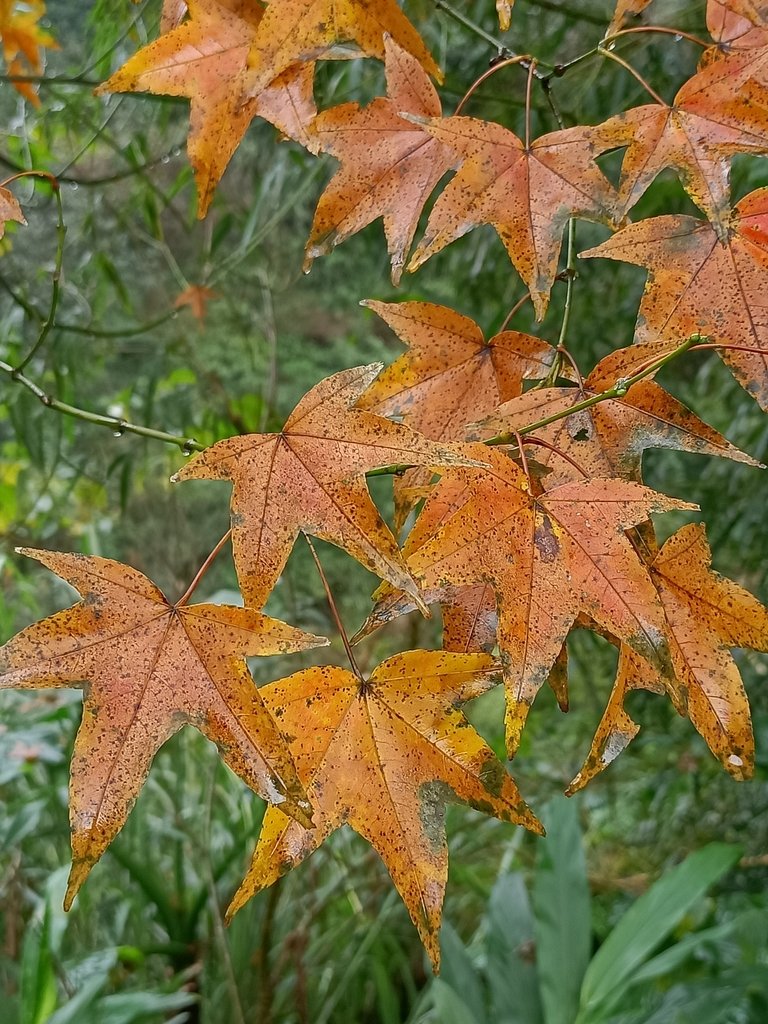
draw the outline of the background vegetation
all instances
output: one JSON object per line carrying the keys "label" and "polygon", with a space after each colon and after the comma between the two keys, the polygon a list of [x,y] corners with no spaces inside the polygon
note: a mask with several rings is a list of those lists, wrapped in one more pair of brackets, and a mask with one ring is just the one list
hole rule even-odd
{"label": "background vegetation", "polygon": [[[244,871],[264,809],[197,733],[185,730],[164,747],[127,825],[65,918],[59,908],[68,859],[67,766],[80,711],[80,692],[0,694],[0,850],[2,1019],[23,1024],[121,1024],[133,1021],[281,1022],[501,1022],[572,1021],[567,997],[546,972],[535,984],[549,995],[525,1004],[513,971],[533,967],[552,905],[577,930],[587,960],[632,903],[664,871],[713,840],[740,845],[709,899],[695,899],[658,942],[679,952],[625,993],[608,1014],[620,1021],[765,1021],[768,836],[768,702],[765,658],[740,658],[754,713],[758,756],[755,779],[738,785],[723,774],[693,730],[663,699],[635,693],[631,707],[644,729],[629,751],[569,807],[550,807],[565,835],[584,834],[585,866],[512,827],[459,807],[448,814],[451,855],[444,981],[433,985],[418,938],[377,857],[360,838],[343,829],[299,870],[253,900],[225,931],[221,912]],[[302,253],[316,199],[333,169],[256,123],[232,162],[206,222],[195,221],[194,187],[184,151],[188,105],[147,96],[92,97],[92,88],[157,31],[158,4],[111,0],[80,4],[49,0],[47,19],[61,49],[49,53],[38,110],[0,83],[0,165],[49,170],[62,182],[66,240],[58,322],[26,372],[52,395],[88,409],[120,416],[207,443],[232,433],[279,428],[297,398],[321,378],[344,367],[399,355],[400,345],[358,300],[415,298],[448,304],[473,317],[491,334],[524,291],[491,228],[477,230],[392,289],[380,224],[373,225],[301,274]],[[0,639],[72,599],[67,585],[13,554],[19,544],[101,554],[130,562],[156,579],[170,596],[180,593],[226,526],[226,486],[168,483],[185,455],[171,446],[111,432],[52,412],[6,378],[0,391]],[[766,476],[741,465],[671,452],[647,454],[650,485],[701,504],[719,569],[768,599]],[[542,692],[513,771],[527,801],[539,809],[563,790],[582,762],[616,663],[611,647],[586,634],[570,643],[574,712],[565,718]],[[15,186],[30,224],[0,242],[0,357],[14,365],[30,348],[47,313],[56,247],[56,209],[49,190],[26,180]],[[584,369],[630,338],[644,272],[604,260],[581,266],[568,345]],[[768,425],[715,356],[695,355],[674,363],[661,382],[749,454],[768,463]],[[517,0],[511,37],[517,50],[560,62],[595,45],[611,13],[609,0]],[[554,84],[568,124],[596,122],[620,106],[644,101],[639,85],[619,68],[595,58]],[[494,56],[491,47],[422,0],[407,5],[447,73],[445,102],[454,103]],[[311,631],[333,635],[323,593],[306,550],[298,546],[267,610]],[[669,95],[690,75],[698,55],[686,41],[642,37],[631,40],[633,62]],[[332,589],[350,629],[364,619],[375,580],[340,551],[321,545]],[[382,68],[374,60],[323,64],[317,93],[320,107],[381,92]],[[520,129],[525,77],[511,66],[473,99],[477,112]],[[411,617],[361,647],[364,668],[397,648],[435,644],[438,625]],[[674,175],[662,175],[636,215],[693,210]],[[701,3],[656,1],[655,21],[703,32]],[[496,692],[474,703],[472,719],[503,757]],[[254,667],[260,682],[340,652],[336,641],[330,652],[262,660]],[[234,600],[235,573],[223,558],[206,578],[199,597]],[[192,283],[215,291],[203,324],[173,301]],[[766,182],[764,164],[747,157],[735,160],[735,198]],[[495,32],[491,0],[463,4],[466,15]],[[563,309],[558,293],[539,333],[551,339]],[[578,224],[580,250],[604,238],[601,228]],[[543,104],[534,111],[540,129],[554,128]],[[387,505],[388,481],[377,480],[375,496]],[[525,308],[513,325],[535,328]]]}

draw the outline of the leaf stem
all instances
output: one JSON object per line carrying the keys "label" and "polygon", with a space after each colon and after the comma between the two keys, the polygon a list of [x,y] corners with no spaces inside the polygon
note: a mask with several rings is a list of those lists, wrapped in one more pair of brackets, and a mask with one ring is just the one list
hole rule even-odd
{"label": "leaf stem", "polygon": [[530,298],[530,293],[526,292],[510,309],[503,322],[496,333],[500,334],[507,330],[509,324],[516,314]]}
{"label": "leaf stem", "polygon": [[516,431],[511,432],[515,440],[517,446],[520,459],[523,470],[528,482],[529,489],[532,489],[532,479],[527,459],[524,448],[524,442],[520,433]]}
{"label": "leaf stem", "polygon": [[357,663],[347,634],[342,622],[325,573],[310,536],[304,533],[305,540],[309,548],[318,571],[324,589],[331,613],[339,633],[353,673],[357,677],[361,684],[365,683],[364,677]]}
{"label": "leaf stem", "polygon": [[598,47],[598,52],[618,64],[630,73],[643,87],[656,102],[665,107],[669,106],[664,99],[660,96],[640,73],[625,60],[601,44]]}
{"label": "leaf stem", "polygon": [[26,177],[37,177],[48,181],[54,191],[58,191],[59,187],[59,183],[56,177],[49,172],[41,170],[30,169],[28,170],[19,170],[4,180],[0,182],[0,187],[6,187],[14,181]]}
{"label": "leaf stem", "polygon": [[504,59],[495,63],[474,81],[459,102],[454,112],[454,116],[459,116],[470,98],[479,87],[489,78],[498,71],[509,66],[517,64],[522,64],[529,68],[536,64],[529,55],[516,55]]}
{"label": "leaf stem", "polygon": [[194,438],[177,435],[132,423],[119,417],[102,415],[65,403],[50,395],[17,368],[0,359],[0,370],[8,374],[11,380],[23,386],[35,396],[45,407],[80,420],[109,428],[117,436],[128,433],[172,444],[178,447],[186,454],[190,454],[194,451],[203,451],[205,447]]}
{"label": "leaf stem", "polygon": [[175,607],[180,608],[187,604],[190,598],[216,558],[230,538],[232,532],[230,527],[213,548],[203,563],[185,592],[180,599],[176,602]]}
{"label": "leaf stem", "polygon": [[702,335],[693,334],[670,352],[659,357],[627,378],[620,378],[612,388],[589,397],[567,409],[526,425],[519,431],[510,431],[485,440],[483,443],[489,446],[507,445],[513,442],[518,433],[528,434],[576,413],[590,408],[606,400],[624,397],[634,384],[656,372],[677,357],[702,342]]}
{"label": "leaf stem", "polygon": [[523,434],[521,437],[523,444],[529,444],[541,446],[551,451],[566,461],[576,469],[584,478],[589,478],[589,475],[579,463],[559,447],[544,439],[529,435]]}
{"label": "leaf stem", "polygon": [[537,62],[534,58],[530,63],[528,67],[528,73],[526,86],[525,103],[525,150],[529,152],[531,139],[531,104],[532,84]]}
{"label": "leaf stem", "polygon": [[[566,350],[565,344],[567,336],[572,307],[573,286],[577,275],[575,262],[576,258],[575,231],[575,220],[572,216],[568,222],[567,246],[566,267],[562,275],[566,281],[566,293],[562,320],[556,348],[556,354],[543,386],[552,386],[561,372],[564,354]],[[568,353],[568,357],[580,380],[580,374],[575,362]]]}
{"label": "leaf stem", "polygon": [[674,28],[659,26],[637,26],[619,30],[605,37],[601,43],[606,43],[627,35],[643,33],[659,33],[673,35],[676,40],[684,38],[706,49],[713,45],[697,36],[682,30]]}

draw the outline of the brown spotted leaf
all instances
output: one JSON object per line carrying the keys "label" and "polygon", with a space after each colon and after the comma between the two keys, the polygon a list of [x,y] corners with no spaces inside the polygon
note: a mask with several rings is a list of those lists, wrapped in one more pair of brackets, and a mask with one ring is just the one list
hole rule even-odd
{"label": "brown spotted leaf", "polygon": [[161,12],[160,25],[161,32],[167,32],[176,27],[182,22],[187,12],[187,4],[186,0],[163,0]]}
{"label": "brown spotted leaf", "polygon": [[768,38],[761,30],[768,29],[768,2],[764,0],[708,0],[706,11],[707,27],[719,50],[726,53],[742,49],[752,49],[766,45]]}
{"label": "brown spotted leaf", "polygon": [[489,656],[413,650],[387,659],[364,681],[337,666],[312,668],[261,688],[260,695],[288,738],[292,755],[313,806],[313,829],[303,828],[275,808],[268,808],[251,866],[229,909],[230,917],[256,892],[269,885],[308,856],[337,828],[346,823],[370,842],[383,859],[437,970],[439,966],[438,936],[449,863],[443,811],[447,801],[460,801],[501,819],[543,831],[501,763],[457,707],[493,685],[499,667]]}
{"label": "brown spotted leaf", "polygon": [[[546,341],[515,331],[504,331],[487,340],[475,322],[446,307],[424,302],[389,303],[366,301],[365,305],[379,315],[408,347],[408,351],[382,371],[358,403],[358,407],[401,420],[432,439],[440,441],[464,441],[466,424],[485,415],[521,393],[524,380],[544,378],[551,367],[556,352]],[[396,525],[400,528],[409,512],[426,491],[429,475],[423,470],[411,470],[395,481]]]}
{"label": "brown spotted leaf", "polygon": [[397,45],[414,56],[429,74],[441,81],[442,75],[419,34],[403,13],[396,0],[271,0],[251,46],[246,84],[247,95],[257,95],[270,82],[292,65],[318,59],[347,58],[367,55],[383,60],[385,56],[385,35],[389,35]]}
{"label": "brown spotted leaf", "polygon": [[191,101],[190,130],[187,146],[198,190],[198,215],[204,218],[216,187],[252,120],[257,115],[276,125],[282,133],[311,148],[313,144],[306,129],[316,113],[312,91],[313,65],[295,67],[263,84],[258,96],[243,101],[243,76],[247,68],[248,53],[263,15],[263,7],[248,0],[189,0],[189,18],[164,33],[160,38],[144,47],[97,89],[97,93],[114,92],[149,92],[157,94],[188,97]]}
{"label": "brown spotted leaf", "polygon": [[724,89],[722,64],[699,71],[684,84],[671,104],[651,103],[618,114],[592,130],[594,138],[601,148],[628,146],[622,164],[619,186],[619,211],[622,216],[635,205],[659,173],[666,168],[674,168],[690,196],[712,222],[721,237],[726,238],[730,213],[730,162],[735,153],[763,154],[768,151],[768,109],[764,103],[755,102],[754,90],[742,94],[734,92],[730,83]]}
{"label": "brown spotted leaf", "polygon": [[[738,780],[751,776],[754,764],[754,746],[749,707],[739,670],[729,651],[733,646],[768,651],[768,610],[743,588],[711,570],[711,555],[702,525],[694,524],[682,528],[666,542],[650,567],[669,624],[670,646],[678,696],[670,693],[681,714],[686,714],[725,769]],[[623,707],[627,692],[635,688],[668,693],[670,688],[653,668],[623,647],[616,683],[584,766],[571,785],[571,792],[579,789],[605,768],[633,738],[639,728]]]}
{"label": "brown spotted leaf", "polygon": [[440,117],[441,105],[437,93],[418,61],[386,36],[386,56],[387,98],[378,97],[362,109],[356,102],[334,107],[320,114],[312,124],[312,135],[319,149],[336,157],[342,165],[320,197],[307,245],[305,266],[376,219],[382,216],[391,259],[393,284],[397,284],[424,205],[437,183],[456,161],[455,154],[420,127],[398,116],[403,112],[428,117]]}
{"label": "brown spotted leaf", "polygon": [[636,338],[639,342],[665,340],[672,349],[697,332],[707,337],[711,342],[744,346],[754,351],[723,350],[720,354],[739,382],[763,407],[768,410],[768,305],[766,301],[766,283],[768,272],[768,187],[746,196],[734,209],[728,223],[727,240],[721,242],[712,226],[693,217],[672,215],[648,219],[629,225],[604,243],[580,255],[586,257],[603,256],[649,268],[650,273],[638,315]]}
{"label": "brown spotted leaf", "polygon": [[224,760],[257,793],[308,823],[310,809],[288,751],[248,672],[244,657],[299,651],[328,642],[249,609],[208,604],[172,606],[150,580],[133,568],[101,557],[21,549],[69,582],[84,598],[80,603],[24,629],[0,649],[0,687],[84,686],[83,718],[76,737],[71,768],[70,804],[73,862],[66,899],[67,908],[92,868],[122,827],[160,746],[185,724],[192,724],[217,745]]}
{"label": "brown spotted leaf", "polygon": [[[759,465],[703,421],[654,381],[646,378],[634,384],[622,399],[607,399],[566,416],[568,410],[610,389],[642,364],[664,354],[665,344],[657,343],[620,349],[606,356],[579,387],[545,388],[529,392],[506,403],[467,432],[472,439],[485,439],[511,431],[528,433],[547,442],[551,447],[532,447],[538,462],[551,471],[542,481],[547,490],[569,480],[577,480],[583,477],[613,477],[640,481],[642,453],[649,448],[669,448],[702,454],[722,456],[753,465]],[[554,416],[562,417],[531,431],[528,426]]]}
{"label": "brown spotted leaf", "polygon": [[[651,512],[694,507],[660,495],[637,483],[600,479],[566,483],[536,498],[523,471],[503,451],[485,449],[491,469],[456,468],[448,470],[425,505],[417,524],[423,537],[430,536],[406,557],[408,568],[421,585],[425,602],[441,601],[445,588],[490,584],[496,593],[501,653],[507,698],[506,725],[508,751],[514,754],[531,703],[548,676],[571,627],[583,612],[666,673],[670,670],[665,618],[648,573],[623,531],[646,520]],[[414,606],[411,600],[380,586],[377,605],[358,637]],[[465,445],[466,453],[482,452],[482,446]],[[449,489],[450,501],[443,498],[443,488]]]}
{"label": "brown spotted leaf", "polygon": [[617,0],[615,10],[610,24],[606,33],[607,37],[621,30],[627,21],[634,17],[638,16],[648,7],[652,0]]}
{"label": "brown spotted leaf", "polygon": [[515,268],[529,288],[538,319],[543,317],[557,269],[563,230],[570,217],[579,217],[615,225],[616,194],[593,160],[601,150],[591,129],[578,127],[545,135],[528,145],[499,124],[461,116],[427,120],[412,118],[436,139],[453,150],[463,159],[459,170],[438,197],[428,222],[425,235],[413,255],[407,269],[415,270],[434,254],[482,223],[495,227]]}
{"label": "brown spotted leaf", "polygon": [[23,214],[20,204],[13,194],[7,188],[0,186],[0,239],[4,236],[6,222],[11,221],[26,225],[26,220]]}
{"label": "brown spotted leaf", "polygon": [[365,481],[365,472],[394,464],[438,466],[465,462],[456,451],[425,438],[408,427],[353,407],[382,367],[379,363],[340,372],[321,382],[300,401],[279,433],[243,435],[222,440],[193,458],[172,479],[225,479],[233,482],[232,509],[233,550],[240,586],[247,604],[258,608],[265,602],[277,580],[300,531],[327,540],[346,550],[372,571],[418,598],[418,590],[403,562],[395,541],[372,502]]}

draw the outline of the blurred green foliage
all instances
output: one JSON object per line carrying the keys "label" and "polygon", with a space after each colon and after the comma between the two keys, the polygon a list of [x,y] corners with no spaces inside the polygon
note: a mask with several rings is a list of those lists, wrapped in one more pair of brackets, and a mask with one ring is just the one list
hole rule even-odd
{"label": "blurred green foliage", "polygon": [[[94,99],[91,88],[157,32],[158,2],[49,0],[48,20],[62,48],[50,53],[38,111],[0,82],[1,165],[47,169],[62,181],[67,236],[58,324],[26,372],[63,401],[208,442],[237,432],[278,428],[298,397],[321,378],[342,368],[399,354],[401,346],[359,302],[362,298],[421,299],[452,305],[492,332],[524,291],[492,229],[479,228],[392,289],[380,223],[372,225],[301,275],[302,252],[316,199],[333,169],[256,123],[230,165],[207,221],[196,221],[193,183],[185,152],[187,104],[144,95]],[[89,880],[68,919],[60,914],[62,866],[68,864],[67,767],[80,707],[78,692],[1,694],[0,971],[4,1023],[42,1024],[180,1021],[338,1024],[463,1019],[428,1009],[435,994],[415,932],[378,858],[360,839],[343,829],[299,870],[253,900],[225,931],[221,913],[244,870],[264,808],[228,771],[201,737],[185,730],[163,749],[126,828]],[[51,413],[24,389],[3,378],[0,394],[0,638],[73,599],[67,586],[13,553],[22,544],[107,555],[137,565],[172,595],[181,593],[228,522],[226,485],[168,483],[184,456],[174,448]],[[682,929],[727,928],[748,908],[767,914],[768,708],[765,661],[746,655],[740,661],[754,709],[759,761],[755,779],[738,786],[722,773],[692,729],[658,696],[633,694],[632,711],[644,728],[630,750],[580,798],[586,862],[593,892],[583,963],[616,925],[639,886],[709,841],[740,842],[746,858],[720,883],[717,902]],[[489,986],[512,970],[530,913],[540,933],[543,847],[526,835],[460,807],[447,815],[452,856],[446,913],[455,950],[478,931],[491,935],[511,869],[520,880],[509,913],[510,943],[487,947]],[[768,599],[765,475],[741,465],[663,451],[645,456],[649,484],[702,505],[718,568]],[[615,669],[614,652],[594,635],[576,634],[571,643],[572,712],[565,718],[542,692],[513,770],[527,800],[539,808],[567,784],[582,760]],[[0,357],[14,364],[33,346],[48,308],[55,249],[55,208],[48,189],[24,179],[15,186],[30,226],[7,231],[0,262]],[[629,342],[644,275],[637,268],[591,260],[580,265],[568,344],[585,372],[607,351]],[[662,383],[751,455],[768,462],[768,424],[714,355],[694,355],[666,369]],[[595,46],[610,15],[610,0],[517,0],[509,45],[560,63]],[[682,1021],[694,998],[725,1001],[722,1023],[753,1021],[728,1003],[741,967],[766,963],[765,934],[758,929],[748,955],[729,945],[728,972],[706,957],[648,984],[646,1006],[669,1005],[669,1015],[640,1021]],[[592,57],[552,84],[567,124],[592,123],[644,99],[640,85],[614,65]],[[489,46],[422,0],[406,3],[447,73],[443,99],[449,111],[494,55]],[[313,632],[334,632],[308,551],[298,546],[267,610]],[[619,45],[669,98],[696,66],[696,48],[672,37],[633,37]],[[382,92],[383,70],[374,60],[323,64],[316,94],[321,108]],[[319,546],[344,621],[354,630],[366,615],[375,580],[337,549]],[[514,66],[496,75],[473,99],[470,112],[521,130],[525,76]],[[399,648],[435,645],[440,624],[409,617],[361,647],[364,667]],[[664,174],[632,216],[693,210],[675,176]],[[703,33],[702,3],[655,0],[655,21]],[[493,692],[472,705],[472,719],[501,754],[501,693]],[[206,578],[200,597],[231,600],[236,584],[232,565],[222,558]],[[553,339],[560,327],[562,284],[542,325],[523,307],[513,325]],[[191,283],[215,290],[204,325],[173,301]],[[764,161],[744,157],[734,163],[736,197],[766,181]],[[311,663],[311,654],[254,663],[260,683]],[[492,0],[469,0],[463,13],[496,32]],[[536,132],[557,127],[540,95],[532,115]],[[579,250],[606,237],[601,228],[578,223]],[[372,488],[383,510],[389,509],[389,482],[377,479]],[[524,879],[533,879],[533,910],[520,910]],[[468,981],[458,994],[470,1000],[479,983]],[[321,657],[343,657],[337,640]],[[560,886],[575,866],[564,858]],[[672,515],[658,525],[666,532],[678,524]]]}

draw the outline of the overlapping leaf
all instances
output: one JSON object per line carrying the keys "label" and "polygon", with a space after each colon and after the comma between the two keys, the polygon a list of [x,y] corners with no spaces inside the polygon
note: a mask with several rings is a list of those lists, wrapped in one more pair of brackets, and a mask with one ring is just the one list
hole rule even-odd
{"label": "overlapping leaf", "polygon": [[247,670],[244,656],[283,653],[319,646],[327,641],[245,608],[213,605],[171,605],[154,584],[136,570],[106,558],[22,549],[68,581],[84,598],[80,603],[28,627],[0,649],[0,687],[35,687],[84,685],[84,708],[72,758],[70,797],[73,860],[66,900],[68,907],[92,867],[120,830],[146,778],[154,754],[165,741],[188,722],[216,744],[224,760],[253,790],[308,824],[310,808],[287,749]]}
{"label": "overlapping leaf", "polygon": [[[485,415],[522,392],[523,380],[544,378],[551,367],[556,352],[546,341],[515,331],[504,331],[486,340],[480,328],[470,319],[446,307],[424,302],[387,303],[368,301],[363,304],[376,312],[408,346],[408,351],[382,371],[358,403],[358,407],[401,420],[434,440],[459,441],[464,440],[466,424]],[[401,527],[409,511],[425,492],[429,476],[422,470],[410,470],[395,482],[396,524]]]}
{"label": "overlapping leaf", "polygon": [[384,37],[387,32],[397,44],[416,58],[428,73],[442,81],[442,75],[419,34],[403,13],[396,0],[271,0],[251,46],[246,84],[247,95],[257,95],[274,79],[292,65],[317,59],[355,57],[365,54],[384,60],[385,55]]}
{"label": "overlapping leaf", "polygon": [[[449,469],[424,506],[418,525],[428,539],[406,558],[409,569],[422,586],[425,602],[441,601],[444,588],[491,583],[498,599],[499,635],[507,698],[506,723],[508,750],[514,754],[531,703],[547,678],[572,625],[582,612],[626,643],[666,675],[670,668],[665,619],[648,573],[623,532],[648,518],[651,512],[694,507],[660,495],[637,483],[598,479],[564,484],[536,498],[523,471],[504,453],[493,449],[486,454],[491,470]],[[379,602],[359,636],[414,606],[388,588],[379,588]],[[451,488],[449,503],[441,496],[445,487]],[[456,510],[446,518],[446,506],[451,502]],[[483,451],[479,446],[466,446],[467,453]],[[463,493],[457,494],[457,483],[465,485]]]}
{"label": "overlapping leaf", "polygon": [[641,14],[650,4],[652,0],[617,0],[613,16],[606,34],[608,36],[622,29],[626,21]]}
{"label": "overlapping leaf", "polygon": [[768,38],[760,31],[768,27],[768,4],[763,0],[708,0],[706,10],[707,29],[719,48],[726,53],[744,49],[752,49],[766,45]]}
{"label": "overlapping leaf", "polygon": [[[44,0],[0,0],[0,41],[7,75],[20,77],[40,75],[43,69],[42,52],[44,48],[56,48],[57,44],[51,35],[38,24],[46,11]],[[34,84],[27,81],[15,81],[11,84],[21,95],[36,106],[40,105]]]}
{"label": "overlapping leaf", "polygon": [[4,236],[6,222],[11,221],[25,225],[26,221],[19,203],[13,194],[7,188],[0,186],[0,239]]}
{"label": "overlapping leaf", "polygon": [[342,547],[372,571],[415,596],[419,593],[403,562],[395,541],[371,500],[365,482],[365,471],[394,464],[439,466],[462,463],[462,456],[448,447],[431,441],[405,426],[353,407],[382,367],[379,363],[340,372],[322,381],[299,402],[280,433],[245,435],[222,440],[195,457],[176,474],[175,479],[227,479],[233,482],[232,511],[233,548],[240,586],[247,604],[258,607],[266,601],[281,572],[299,531],[311,534]]}
{"label": "overlapping leaf", "polygon": [[[542,482],[547,489],[584,476],[641,480],[641,456],[647,448],[669,448],[703,454],[722,456],[757,466],[750,457],[736,448],[654,381],[646,378],[634,384],[622,398],[607,399],[568,415],[568,410],[593,399],[630,375],[632,370],[664,354],[665,343],[651,343],[614,351],[602,360],[579,387],[546,388],[528,392],[502,405],[491,415],[468,431],[468,436],[474,439],[489,438],[512,431],[523,431],[547,442],[549,447],[535,449],[537,461],[551,470]],[[528,425],[558,417],[530,431]]]}
{"label": "overlapping leaf", "polygon": [[415,270],[434,254],[482,223],[495,227],[514,265],[530,291],[539,320],[546,310],[550,290],[556,274],[563,230],[571,215],[615,225],[617,200],[613,189],[593,160],[601,150],[591,130],[579,127],[545,135],[528,145],[499,124],[456,115],[447,119],[413,119],[438,140],[462,156],[460,169],[439,196],[428,221],[425,236],[414,253],[407,269]]}
{"label": "overlapping leaf", "polygon": [[219,181],[252,120],[257,115],[277,126],[284,134],[311,148],[313,143],[307,132],[307,126],[316,113],[312,91],[313,65],[309,64],[288,69],[263,84],[257,96],[247,101],[243,99],[243,76],[247,68],[248,54],[263,16],[263,7],[249,0],[189,0],[189,19],[171,28],[157,40],[144,47],[106,82],[96,92],[143,92],[188,97],[191,101],[190,131],[187,146],[198,189],[198,215],[204,218]]}
{"label": "overlapping leaf", "polygon": [[768,108],[754,99],[753,90],[740,95],[729,85],[722,89],[722,64],[701,70],[686,82],[678,92],[672,104],[651,103],[620,113],[593,129],[594,138],[601,148],[628,146],[622,164],[618,206],[622,215],[632,208],[660,172],[666,168],[674,168],[691,197],[713,223],[722,239],[726,237],[730,212],[730,161],[733,154],[744,152],[759,154],[768,152]]}
{"label": "overlapping leaf", "polygon": [[582,254],[586,257],[603,256],[646,267],[650,272],[638,315],[636,334],[637,341],[667,340],[672,347],[699,331],[714,343],[739,345],[754,351],[723,350],[721,354],[741,385],[758,401],[763,409],[768,409],[768,306],[765,299],[768,270],[768,187],[749,194],[734,209],[728,221],[727,240],[720,241],[712,225],[688,216],[662,216],[629,225],[602,244]]}
{"label": "overlapping leaf", "polygon": [[393,283],[397,284],[424,205],[439,180],[456,161],[454,152],[416,125],[398,116],[403,112],[426,117],[440,117],[441,105],[437,93],[418,61],[387,36],[385,40],[386,56],[387,98],[376,98],[363,109],[356,103],[343,104],[321,113],[312,124],[312,137],[319,149],[336,157],[342,164],[319,200],[307,245],[307,264],[379,217],[383,217],[388,247],[391,257]]}
{"label": "overlapping leaf", "polygon": [[[740,780],[751,776],[755,757],[749,707],[739,670],[728,649],[742,647],[768,651],[768,610],[743,588],[710,570],[711,556],[702,525],[694,524],[682,528],[666,542],[651,564],[651,573],[669,624],[672,658],[677,686],[670,693],[680,712],[687,715],[715,755],[732,775]],[[640,729],[624,708],[627,693],[636,688],[662,693],[670,687],[651,666],[623,646],[616,681],[584,766],[569,788],[573,791],[584,786],[622,751]]]}
{"label": "overlapping leaf", "polygon": [[457,706],[493,685],[499,668],[489,656],[410,650],[381,663],[365,682],[341,667],[312,668],[261,688],[260,694],[289,739],[296,766],[314,808],[313,829],[303,828],[275,808],[268,809],[249,871],[227,912],[232,915],[257,891],[269,885],[308,856],[337,828],[347,823],[371,843],[383,859],[437,970],[439,963],[438,935],[449,860],[444,827],[444,807],[447,800],[458,800],[494,816],[541,832],[541,827],[523,801],[512,779]]}

